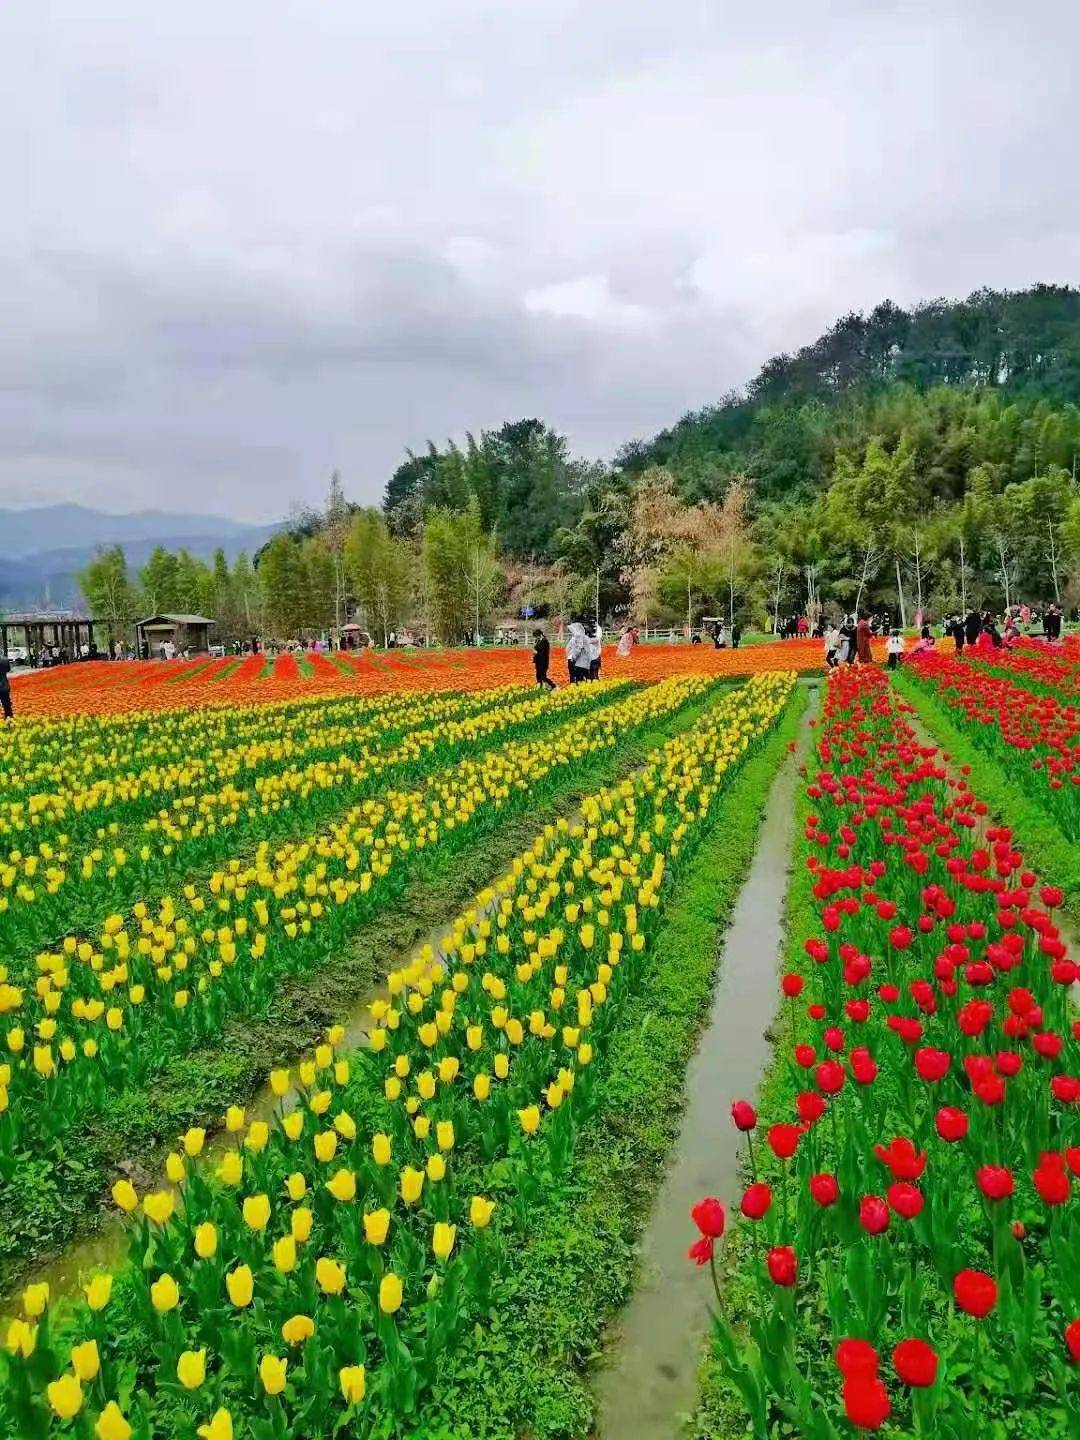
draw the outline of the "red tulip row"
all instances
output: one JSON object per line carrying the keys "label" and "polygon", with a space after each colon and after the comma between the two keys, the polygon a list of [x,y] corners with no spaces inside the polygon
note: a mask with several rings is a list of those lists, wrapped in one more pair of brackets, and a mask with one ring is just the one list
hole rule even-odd
{"label": "red tulip row", "polygon": [[985,652],[981,649],[965,652],[965,658],[974,661],[977,668],[989,667],[991,672],[1004,673],[1015,679],[1018,684],[1030,690],[1044,686],[1070,700],[1080,699],[1080,664],[1075,657],[1068,655],[1061,647],[1044,644],[1030,644],[1010,650],[1002,649]]}
{"label": "red tulip row", "polygon": [[911,674],[948,711],[951,721],[970,732],[973,742],[995,758],[1045,807],[1069,839],[1080,839],[1080,709],[1049,693],[1036,694],[1007,678],[939,653],[912,660]]}
{"label": "red tulip row", "polygon": [[[816,1440],[883,1428],[892,1414],[904,1433],[958,1440],[981,1429],[1012,1436],[1021,1413],[1040,1435],[1080,1434],[1080,1026],[1070,1005],[1070,988],[1080,975],[1054,920],[1062,893],[1037,881],[1006,827],[992,824],[964,778],[951,777],[932,747],[920,747],[884,674],[869,667],[830,676],[802,841],[807,878],[800,961],[781,980],[790,1034],[772,1090],[792,1111],[760,1124],[751,1104],[736,1101],[731,1119],[747,1138],[751,1183],[743,1195],[733,1303],[715,1326],[716,1359],[723,1379],[738,1390],[756,1440],[795,1433]],[[692,1212],[699,1234],[690,1257],[715,1269],[714,1245],[725,1229],[724,1207],[708,1198]]]}

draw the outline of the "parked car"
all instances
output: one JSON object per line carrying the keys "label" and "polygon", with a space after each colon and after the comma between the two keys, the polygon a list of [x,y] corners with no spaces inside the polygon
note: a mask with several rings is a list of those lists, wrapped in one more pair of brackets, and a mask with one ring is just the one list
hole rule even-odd
{"label": "parked car", "polygon": [[27,664],[29,660],[29,654],[28,649],[24,646],[10,646],[7,651],[7,658],[14,664]]}

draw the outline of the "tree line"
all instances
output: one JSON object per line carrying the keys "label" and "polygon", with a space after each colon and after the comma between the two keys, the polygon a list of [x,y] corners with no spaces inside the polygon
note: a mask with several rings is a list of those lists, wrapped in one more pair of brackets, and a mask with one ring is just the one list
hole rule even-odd
{"label": "tree line", "polygon": [[381,510],[351,505],[335,475],[323,507],[301,513],[254,557],[206,563],[160,550],[131,578],[117,549],[100,554],[83,578],[85,598],[102,615],[178,608],[212,614],[226,640],[254,632],[284,639],[331,630],[354,611],[378,642],[404,624],[453,643],[501,615],[594,613],[603,618],[685,624],[718,613],[758,627],[810,604],[846,609],[865,604],[943,613],[967,603],[998,609],[1017,600],[1080,602],[1080,290],[1040,285],[1023,292],[980,291],[961,302],[934,301],[907,311],[889,302],[842,318],[813,344],[769,361],[744,391],[687,416],[649,440],[627,442],[609,465],[574,457],[567,439],[534,417],[408,455],[387,482]]}

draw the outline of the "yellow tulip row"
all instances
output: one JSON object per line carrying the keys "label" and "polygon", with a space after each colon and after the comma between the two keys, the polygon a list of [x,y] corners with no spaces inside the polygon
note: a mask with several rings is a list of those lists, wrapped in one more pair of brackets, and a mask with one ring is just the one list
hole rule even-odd
{"label": "yellow tulip row", "polygon": [[[549,1125],[558,1126],[579,1081],[588,1077],[598,1019],[635,981],[668,868],[700,830],[727,772],[779,716],[795,677],[770,674],[712,705],[692,731],[673,737],[637,774],[586,799],[578,822],[556,821],[430,945],[389,976],[385,996],[372,1004],[371,1055],[356,1062],[339,1056],[340,1026],[294,1076],[279,1068],[269,1078],[280,1105],[270,1123],[233,1108],[225,1118],[236,1147],[225,1150],[210,1186],[203,1174],[204,1130],[188,1130],[166,1166],[171,1186],[140,1197],[127,1179],[116,1182],[113,1200],[127,1214],[141,1213],[131,1272],[161,1330],[162,1371],[142,1377],[151,1395],[175,1380],[192,1394],[211,1388],[213,1412],[199,1435],[231,1435],[234,1415],[258,1408],[260,1396],[290,1396],[289,1356],[301,1356],[304,1376],[294,1397],[299,1409],[310,1381],[312,1347],[327,1346],[346,1407],[364,1401],[372,1357],[381,1352],[380,1386],[398,1362],[383,1325],[392,1322],[418,1353],[451,1263],[465,1265],[470,1278],[483,1269],[483,1250],[458,1244],[463,1224],[478,1240],[491,1222],[495,1204],[482,1190],[493,1160],[511,1161],[528,1178]],[[69,1366],[45,1392],[56,1417],[77,1415],[97,1377],[96,1357],[74,1345]],[[210,1297],[216,1284],[234,1325],[251,1337],[252,1390],[226,1383],[219,1361],[223,1332]],[[49,1296],[31,1288],[7,1338],[8,1351],[25,1354]],[[91,1313],[109,1303],[111,1282],[98,1275],[86,1287]],[[98,1385],[92,1403],[112,1403]]]}
{"label": "yellow tulip row", "polygon": [[155,908],[137,901],[129,917],[109,916],[95,942],[70,938],[58,949],[37,956],[38,977],[33,990],[11,985],[0,968],[0,1011],[10,1018],[5,1040],[11,1062],[0,1072],[0,1149],[5,1143],[4,1109],[20,1124],[25,1103],[68,1104],[49,1086],[102,1061],[146,1067],[165,1031],[173,1042],[202,1033],[208,1014],[220,1023],[228,1010],[272,994],[276,975],[316,963],[340,939],[354,909],[417,853],[449,839],[484,813],[502,809],[558,768],[575,765],[595,752],[616,747],[628,731],[671,712],[709,687],[701,677],[680,676],[568,721],[538,739],[511,742],[431,776],[418,791],[388,791],[355,807],[324,830],[271,851],[263,844],[247,859],[234,858],[201,883],[187,884],[178,898],[166,897]]}

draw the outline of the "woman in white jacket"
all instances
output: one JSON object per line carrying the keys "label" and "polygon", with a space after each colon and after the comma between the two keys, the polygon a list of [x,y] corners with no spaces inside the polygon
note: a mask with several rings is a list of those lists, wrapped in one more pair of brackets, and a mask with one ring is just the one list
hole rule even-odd
{"label": "woman in white jacket", "polygon": [[568,628],[566,646],[566,658],[570,683],[578,683],[588,677],[588,645],[583,624],[576,620],[571,622]]}
{"label": "woman in white jacket", "polygon": [[588,678],[594,680],[599,679],[602,656],[602,629],[596,621],[589,623],[586,632]]}

